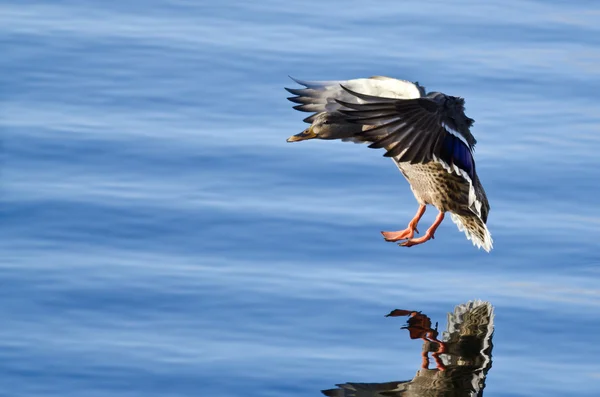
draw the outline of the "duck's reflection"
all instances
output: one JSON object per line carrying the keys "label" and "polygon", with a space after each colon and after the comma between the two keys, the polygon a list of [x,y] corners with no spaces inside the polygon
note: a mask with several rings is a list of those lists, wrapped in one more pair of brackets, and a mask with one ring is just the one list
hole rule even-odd
{"label": "duck's reflection", "polygon": [[[448,313],[448,328],[443,334],[443,340],[438,339],[437,322],[434,329],[429,317],[417,311],[395,309],[385,317],[408,316],[407,325],[401,328],[409,330],[410,339],[423,339],[422,365],[413,380],[381,383],[353,383],[337,384],[338,388],[321,391],[327,396],[335,397],[416,396],[425,396],[429,397],[440,396],[482,396],[486,376],[492,364],[493,307],[490,303],[481,301],[473,301],[456,306],[453,312]],[[430,369],[429,353],[435,362],[435,369]]]}

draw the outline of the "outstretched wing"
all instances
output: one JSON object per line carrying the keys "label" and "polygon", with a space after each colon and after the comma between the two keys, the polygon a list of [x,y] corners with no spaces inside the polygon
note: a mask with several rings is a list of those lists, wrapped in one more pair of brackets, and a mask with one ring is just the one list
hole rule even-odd
{"label": "outstretched wing", "polygon": [[336,101],[340,100],[349,103],[363,103],[361,99],[343,89],[342,85],[360,93],[387,98],[417,98],[424,95],[424,89],[416,83],[380,76],[342,81],[304,81],[291,78],[297,83],[306,88],[284,88],[294,96],[287,99],[298,104],[293,108],[300,111],[315,113],[303,120],[308,123],[312,123],[317,114],[324,112],[337,112],[342,106]]}
{"label": "outstretched wing", "polygon": [[347,121],[375,127],[363,131],[357,135],[367,140],[372,139],[376,141],[368,147],[386,149],[385,157],[393,157],[397,162],[423,163],[434,160],[446,163],[450,167],[457,167],[462,170],[473,180],[475,172],[473,153],[475,140],[463,123],[473,123],[462,112],[462,99],[448,96],[440,93],[434,93],[427,96],[410,99],[393,99],[359,93],[348,87],[342,86],[343,90],[361,100],[361,103],[337,99],[338,104],[344,106],[337,111],[347,116]]}

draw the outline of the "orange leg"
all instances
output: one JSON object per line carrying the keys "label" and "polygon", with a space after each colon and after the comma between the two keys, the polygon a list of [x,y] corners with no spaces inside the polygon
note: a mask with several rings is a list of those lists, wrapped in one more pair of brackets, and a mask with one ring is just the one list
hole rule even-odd
{"label": "orange leg", "polygon": [[433,353],[432,354],[432,358],[433,357],[436,363],[436,368],[440,371],[445,371],[446,369],[446,367],[439,356],[440,353],[436,352],[435,352]]}
{"label": "orange leg", "polygon": [[421,244],[429,240],[434,238],[434,234],[436,230],[444,219],[444,213],[440,212],[431,226],[426,232],[424,236],[414,239],[410,239],[399,244],[399,245],[409,247],[416,245]]}
{"label": "orange leg", "polygon": [[[446,367],[443,363],[439,355],[445,353],[446,349],[446,343],[437,340],[435,340],[439,345],[438,350],[431,354],[436,364],[436,368],[441,371],[445,371]],[[421,369],[425,369],[425,370],[429,369],[430,361],[428,355],[429,351],[426,350],[422,352],[422,358]],[[427,341],[431,342],[429,339],[421,338]]]}
{"label": "orange leg", "polygon": [[408,227],[404,230],[392,232],[388,232],[382,231],[381,233],[386,241],[393,242],[405,239],[412,239],[415,231],[419,233],[417,229],[417,225],[419,221],[425,212],[426,206],[421,204],[415,216],[409,223]]}
{"label": "orange leg", "polygon": [[428,368],[429,370],[429,362],[428,351],[423,351],[422,354],[422,358],[421,369],[427,370]]}
{"label": "orange leg", "polygon": [[439,340],[438,340],[436,335],[434,335],[430,332],[428,332],[426,336],[426,340],[430,342],[437,343],[438,347],[436,353],[441,354],[446,353],[446,343]]}

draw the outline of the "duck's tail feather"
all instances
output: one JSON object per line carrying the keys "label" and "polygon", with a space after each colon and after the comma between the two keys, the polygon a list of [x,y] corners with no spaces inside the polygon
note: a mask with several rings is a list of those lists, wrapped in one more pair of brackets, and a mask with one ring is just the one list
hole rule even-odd
{"label": "duck's tail feather", "polygon": [[451,216],[452,221],[458,226],[459,231],[464,231],[467,238],[473,242],[473,244],[479,248],[483,248],[486,252],[490,252],[493,247],[493,241],[490,233],[487,228],[486,224],[476,215],[459,215],[452,213]]}

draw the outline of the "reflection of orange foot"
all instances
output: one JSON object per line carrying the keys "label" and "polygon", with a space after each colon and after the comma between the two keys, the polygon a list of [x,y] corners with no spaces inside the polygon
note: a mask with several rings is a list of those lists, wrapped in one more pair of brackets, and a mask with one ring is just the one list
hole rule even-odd
{"label": "reflection of orange foot", "polygon": [[445,354],[447,351],[446,343],[438,340],[435,341],[437,341],[439,345],[438,349],[436,353],[439,354]]}
{"label": "reflection of orange foot", "polygon": [[446,367],[443,362],[439,356],[439,353],[432,353],[432,357],[434,358],[436,364],[436,368],[440,371],[445,371],[446,369]]}
{"label": "reflection of orange foot", "polygon": [[395,242],[401,240],[408,239],[412,239],[415,231],[418,233],[418,230],[414,227],[409,226],[409,227],[404,230],[392,232],[388,232],[382,231],[381,233],[386,241],[391,242]]}

